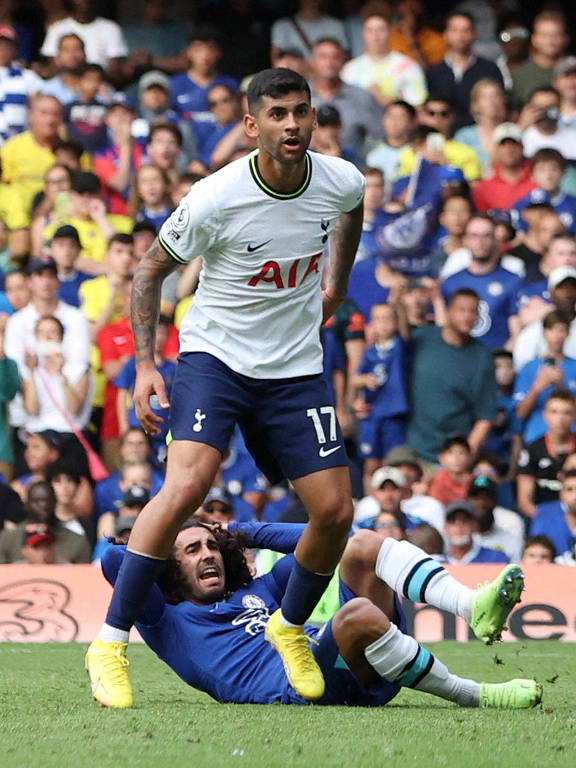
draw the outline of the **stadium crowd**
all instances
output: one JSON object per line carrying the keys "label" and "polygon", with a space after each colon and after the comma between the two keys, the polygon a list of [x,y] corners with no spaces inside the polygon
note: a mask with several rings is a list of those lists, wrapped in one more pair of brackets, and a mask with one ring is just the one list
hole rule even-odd
{"label": "stadium crowd", "polygon": [[[195,182],[255,149],[242,127],[246,88],[252,73],[268,66],[292,68],[307,77],[319,119],[310,150],[349,159],[366,177],[364,228],[346,299],[322,331],[326,376],[347,441],[356,505],[355,525],[413,542],[448,563],[519,562],[576,564],[576,57],[571,55],[570,26],[558,2],[544,2],[529,27],[519,2],[482,0],[448,3],[440,20],[419,0],[350,2],[330,15],[322,0],[302,0],[298,3],[214,0],[185,5],[156,0],[128,3],[135,15],[119,23],[99,16],[91,0],[27,3],[28,16],[13,2],[0,2],[0,563],[82,563],[98,561],[110,537],[125,540],[140,509],[162,485],[168,421],[161,435],[149,438],[138,424],[131,397],[135,380],[134,343],[129,321],[131,280],[134,269],[166,219]],[[200,513],[209,521],[302,521],[306,513],[288,484],[272,487],[257,469],[238,431]],[[201,278],[201,258],[195,258],[164,281],[155,359],[169,393],[178,353],[178,328]],[[282,277],[267,264],[257,278],[283,289]],[[45,25],[30,24],[43,12]]]}

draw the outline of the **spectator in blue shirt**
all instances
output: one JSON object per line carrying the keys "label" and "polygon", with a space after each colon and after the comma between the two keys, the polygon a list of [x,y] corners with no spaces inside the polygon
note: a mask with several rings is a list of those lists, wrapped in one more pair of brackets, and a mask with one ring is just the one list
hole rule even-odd
{"label": "spectator in blue shirt", "polygon": [[381,303],[373,306],[370,318],[370,329],[374,344],[367,348],[359,368],[353,377],[353,385],[360,394],[356,402],[359,410],[364,413],[359,440],[359,451],[364,461],[365,484],[368,488],[369,479],[377,468],[383,464],[384,457],[393,448],[406,442],[405,427],[405,418],[408,411],[407,380],[407,357],[405,343],[399,332],[398,316],[394,306]]}
{"label": "spectator in blue shirt", "polygon": [[239,98],[234,89],[227,85],[219,83],[210,88],[207,94],[208,104],[214,120],[210,122],[202,120],[193,120],[192,124],[196,138],[198,155],[198,159],[202,162],[207,169],[213,168],[212,154],[220,140],[239,124],[241,115]]}
{"label": "spectator in blue shirt", "polygon": [[509,559],[503,551],[481,546],[479,542],[475,540],[474,535],[476,528],[475,515],[469,503],[465,501],[455,501],[446,508],[445,537],[448,543],[446,557],[447,562],[453,564],[502,563],[508,563]]}
{"label": "spectator in blue shirt", "polygon": [[525,208],[530,205],[537,204],[549,204],[560,219],[567,231],[572,234],[576,234],[576,197],[562,192],[561,187],[561,182],[567,166],[566,160],[558,150],[551,148],[543,148],[534,154],[532,161],[532,178],[537,187],[516,203],[512,212],[515,226],[527,232],[528,226],[522,215]]}
{"label": "spectator in blue shirt", "polygon": [[57,266],[59,283],[59,299],[75,307],[80,307],[79,288],[83,282],[95,277],[76,268],[76,264],[80,255],[81,245],[78,231],[72,225],[64,225],[55,230],[50,246],[50,252]]}
{"label": "spectator in blue shirt", "polygon": [[553,542],[556,550],[557,562],[576,564],[576,470],[570,470],[565,472],[558,501],[549,502],[539,505],[530,528],[530,536],[545,535]]}
{"label": "spectator in blue shirt", "polygon": [[524,421],[523,435],[525,443],[530,443],[542,437],[548,430],[542,414],[549,396],[556,389],[565,389],[576,395],[576,359],[564,356],[563,348],[570,331],[570,321],[560,310],[553,310],[546,315],[543,321],[543,335],[547,350],[543,355],[527,363],[518,374],[515,386],[514,397],[518,417]]}
{"label": "spectator in blue shirt", "polygon": [[218,39],[218,32],[207,28],[199,29],[192,34],[186,51],[189,64],[187,71],[173,76],[171,83],[172,106],[186,120],[194,120],[204,122],[216,122],[208,104],[208,93],[213,86],[220,84],[227,86],[234,92],[238,89],[238,82],[233,78],[218,72],[218,63],[223,55]]}
{"label": "spectator in blue shirt", "polygon": [[501,266],[499,248],[495,235],[495,224],[488,216],[475,215],[467,223],[464,238],[464,243],[471,253],[472,258],[469,267],[449,277],[443,284],[443,293],[446,300],[462,287],[474,290],[480,298],[478,322],[472,332],[472,336],[492,348],[504,347],[515,338],[520,329],[518,317],[517,297],[522,284],[522,278]]}
{"label": "spectator in blue shirt", "polygon": [[521,446],[521,438],[522,424],[516,413],[516,403],[514,396],[515,373],[512,352],[504,349],[495,349],[493,353],[495,369],[495,376],[498,389],[498,413],[488,437],[483,446],[485,451],[495,454],[501,461],[510,462],[514,465]]}

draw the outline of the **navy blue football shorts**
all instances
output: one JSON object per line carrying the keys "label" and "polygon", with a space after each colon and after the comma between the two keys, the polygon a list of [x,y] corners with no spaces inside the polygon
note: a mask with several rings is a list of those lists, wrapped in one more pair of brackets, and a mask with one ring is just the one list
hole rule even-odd
{"label": "navy blue football shorts", "polygon": [[[400,685],[381,679],[367,687],[350,669],[340,653],[332,632],[332,622],[331,620],[318,630],[315,638],[318,644],[310,646],[325,678],[326,689],[322,698],[313,703],[324,705],[375,706],[383,706],[395,697],[401,689]],[[402,632],[406,634],[406,620],[399,597],[395,594],[395,605],[396,617],[391,617]],[[357,596],[347,585],[340,581],[340,606]],[[308,626],[305,631],[313,637],[315,636]],[[300,703],[309,703],[302,699]]]}
{"label": "navy blue football shorts", "polygon": [[285,478],[295,479],[324,469],[348,465],[343,438],[334,407],[322,374],[284,379],[255,379],[236,373],[214,356],[201,352],[188,352],[180,355],[170,398],[170,435],[172,439],[195,441],[211,445],[224,454],[227,449],[236,423],[240,426],[248,449],[259,468],[273,484]]}

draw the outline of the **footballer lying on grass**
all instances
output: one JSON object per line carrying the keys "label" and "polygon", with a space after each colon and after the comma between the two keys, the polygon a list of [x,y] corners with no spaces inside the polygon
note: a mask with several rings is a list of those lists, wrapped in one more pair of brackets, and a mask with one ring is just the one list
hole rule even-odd
{"label": "footballer lying on grass", "polygon": [[[340,564],[340,608],[323,628],[307,627],[310,645],[327,682],[324,696],[315,703],[366,706],[384,705],[396,696],[401,687],[410,687],[468,707],[515,709],[535,707],[542,699],[542,687],[533,680],[519,679],[500,684],[480,683],[451,674],[445,665],[406,633],[404,616],[398,595],[442,609],[464,618],[483,642],[490,644],[499,638],[511,609],[520,599],[524,578],[519,566],[507,565],[496,579],[474,591],[462,585],[438,563],[410,542],[382,538],[370,531],[360,531],[350,538]],[[281,559],[268,574],[254,579],[243,552],[249,547],[292,553],[305,526],[261,523],[229,524],[228,530],[192,519],[181,529],[166,567],[150,595],[136,625],[147,645],[187,683],[222,702],[308,704],[292,687],[278,655],[263,636],[266,623],[281,601],[292,566],[293,554]],[[113,585],[126,548],[114,545],[102,557],[103,575]],[[107,692],[100,681],[92,680],[93,695],[105,706]],[[125,659],[122,643],[118,643],[118,655]]]}

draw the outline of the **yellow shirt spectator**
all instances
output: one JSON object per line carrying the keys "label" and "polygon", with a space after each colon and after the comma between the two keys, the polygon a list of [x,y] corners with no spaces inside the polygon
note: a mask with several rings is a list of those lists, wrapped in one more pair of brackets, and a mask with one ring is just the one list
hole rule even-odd
{"label": "yellow shirt spectator", "polygon": [[[465,144],[449,139],[445,141],[444,150],[444,154],[447,164],[461,169],[467,181],[471,182],[482,178],[482,170],[480,162],[476,152]],[[416,161],[416,155],[412,147],[408,147],[400,153],[398,175],[396,176],[401,177],[410,175],[414,169]]]}
{"label": "yellow shirt spectator", "polygon": [[25,210],[29,212],[34,195],[45,187],[44,176],[56,161],[55,155],[52,151],[38,143],[30,131],[26,131],[9,139],[0,149],[0,157],[2,165],[2,180],[16,188],[24,203]]}
{"label": "yellow shirt spectator", "polygon": [[[79,287],[79,294],[82,310],[90,322],[96,322],[110,302],[111,290],[106,274],[100,276],[86,281]],[[95,386],[93,402],[96,407],[102,406],[104,402],[104,392],[106,385],[106,379],[101,370],[100,352],[97,345],[93,344],[91,350],[91,368],[93,373]],[[110,323],[119,322],[125,315],[124,306],[124,296],[119,293]]]}
{"label": "yellow shirt spectator", "polygon": [[8,228],[11,232],[21,229],[25,229],[29,226],[30,222],[26,206],[19,190],[10,185],[0,183],[0,217],[5,223]]}

